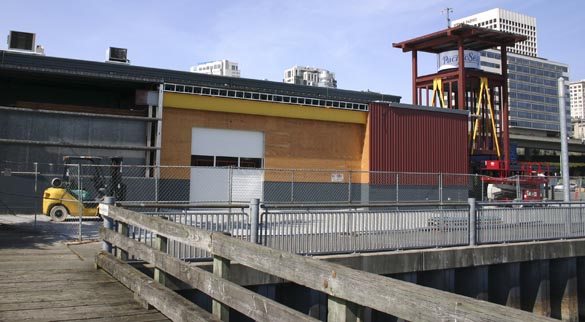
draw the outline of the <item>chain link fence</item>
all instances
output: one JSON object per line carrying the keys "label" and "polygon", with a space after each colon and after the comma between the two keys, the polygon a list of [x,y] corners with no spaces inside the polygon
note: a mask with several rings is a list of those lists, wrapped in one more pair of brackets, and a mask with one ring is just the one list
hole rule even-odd
{"label": "chain link fence", "polygon": [[[492,181],[486,176],[459,174],[373,172],[360,171],[229,168],[163,166],[159,167],[113,164],[86,164],[14,163],[2,161],[0,165],[0,212],[2,220],[44,229],[58,228],[56,232],[70,239],[91,239],[97,236],[97,220],[95,207],[104,195],[115,196],[118,203],[127,206],[154,204],[247,204],[252,199],[258,199],[264,204],[318,205],[343,204],[350,206],[429,202],[443,204],[467,202],[468,197],[481,201],[526,201],[525,195],[537,190],[543,200],[562,200],[563,190],[560,177],[549,177],[536,184],[528,178],[517,177],[515,185]],[[43,197],[55,177],[62,181],[61,186],[71,196],[55,198],[62,203],[67,202],[67,210],[70,215],[62,223],[51,222],[49,217],[43,215]],[[573,201],[585,200],[585,184],[583,178],[571,178],[570,195]],[[494,198],[494,187],[505,190]],[[50,207],[44,210],[49,216]],[[77,216],[81,212],[84,216]]]}

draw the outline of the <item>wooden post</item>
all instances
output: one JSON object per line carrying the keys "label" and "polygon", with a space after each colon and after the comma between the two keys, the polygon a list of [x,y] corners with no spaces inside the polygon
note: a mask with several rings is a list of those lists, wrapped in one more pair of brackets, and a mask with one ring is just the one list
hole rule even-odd
{"label": "wooden post", "polygon": [[[163,236],[157,235],[155,239],[155,243],[154,247],[158,250],[165,253],[167,252],[167,238]],[[154,272],[154,280],[163,285],[166,285],[166,276],[165,272],[155,267]]]}
{"label": "wooden post", "polygon": [[[124,236],[124,237],[128,237],[128,224],[123,222],[118,222],[118,233]],[[129,260],[128,259],[128,252],[118,247],[117,250],[117,256],[120,260],[125,261]]]}
{"label": "wooden post", "polygon": [[344,321],[347,322],[358,322],[358,305],[333,296],[328,296],[328,306],[327,321],[330,322]]}
{"label": "wooden post", "polygon": [[[229,280],[230,262],[228,259],[213,255],[213,274],[225,280]],[[219,318],[222,321],[229,322],[229,307],[216,300],[213,300],[212,305],[212,314]]]}

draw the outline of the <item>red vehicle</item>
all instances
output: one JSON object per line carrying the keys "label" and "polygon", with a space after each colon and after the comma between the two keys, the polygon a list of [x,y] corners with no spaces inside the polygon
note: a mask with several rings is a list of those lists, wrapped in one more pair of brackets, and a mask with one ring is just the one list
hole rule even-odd
{"label": "red vehicle", "polygon": [[487,197],[489,201],[510,201],[514,200],[527,201],[542,201],[545,197],[543,192],[548,184],[548,175],[550,172],[550,167],[548,163],[526,162],[513,163],[508,168],[505,161],[493,160],[482,161],[482,172],[491,175],[482,177],[482,181],[487,183]]}

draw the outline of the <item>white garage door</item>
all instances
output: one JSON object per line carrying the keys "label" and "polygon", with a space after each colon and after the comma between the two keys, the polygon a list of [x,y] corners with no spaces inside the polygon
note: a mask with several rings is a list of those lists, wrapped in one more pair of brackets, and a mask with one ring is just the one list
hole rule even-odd
{"label": "white garage door", "polygon": [[223,167],[228,164],[232,167],[249,167],[251,163],[256,167],[261,167],[264,156],[264,132],[202,128],[192,128],[191,160],[206,160],[205,166],[191,166],[190,202],[224,202],[228,201],[239,202],[248,202],[254,198],[262,199],[263,191],[263,171],[255,168],[242,168],[236,169]]}

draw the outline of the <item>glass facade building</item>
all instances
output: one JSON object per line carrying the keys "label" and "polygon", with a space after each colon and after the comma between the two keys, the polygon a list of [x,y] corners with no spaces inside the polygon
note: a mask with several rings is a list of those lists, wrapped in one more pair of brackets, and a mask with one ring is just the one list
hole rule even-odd
{"label": "glass facade building", "polygon": [[[549,136],[554,136],[560,132],[558,89],[558,78],[562,76],[565,80],[565,103],[567,119],[567,124],[570,124],[569,85],[569,70],[568,65],[540,58],[508,53],[508,58],[509,124],[511,129],[520,128],[542,131]],[[500,51],[493,50],[481,51],[481,68],[487,72],[501,73],[500,58]]]}

